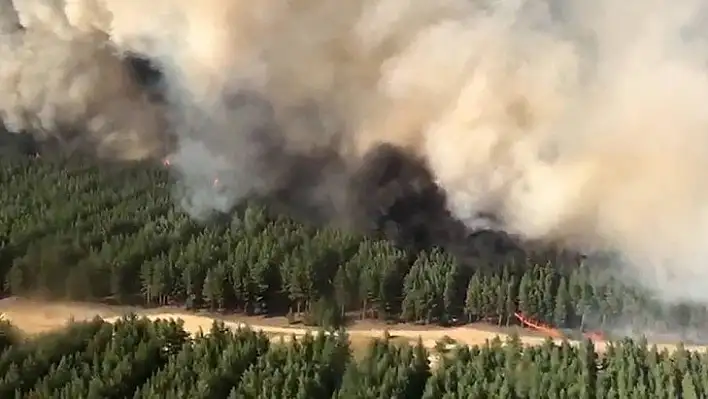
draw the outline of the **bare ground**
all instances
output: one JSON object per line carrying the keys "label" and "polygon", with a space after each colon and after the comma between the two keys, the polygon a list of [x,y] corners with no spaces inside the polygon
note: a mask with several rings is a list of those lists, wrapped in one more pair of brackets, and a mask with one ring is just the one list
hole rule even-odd
{"label": "bare ground", "polygon": [[[181,308],[167,308],[147,309],[96,304],[61,302],[47,302],[13,297],[0,300],[0,311],[4,317],[28,335],[46,332],[65,326],[70,320],[88,320],[98,316],[110,322],[130,312],[153,319],[183,319],[185,330],[191,333],[202,331],[207,332],[215,319],[223,321],[228,326],[234,328],[248,326],[252,329],[261,331],[274,338],[288,338],[293,336],[300,336],[317,329],[305,327],[294,327],[289,325],[284,317],[254,317],[231,315],[217,315],[200,312],[188,312]],[[441,339],[452,338],[457,344],[468,345],[479,345],[498,337],[504,340],[515,330],[525,345],[537,345],[542,343],[546,337],[520,329],[502,329],[489,325],[472,325],[448,328],[407,325],[403,324],[389,325],[368,321],[360,321],[347,328],[354,351],[365,346],[373,339],[384,336],[386,331],[394,341],[415,343],[419,338],[427,348],[432,349]],[[657,345],[661,349],[674,350],[676,345],[668,344]],[[596,349],[601,350],[605,349],[606,342],[596,342]],[[690,350],[706,350],[704,346],[687,346]]]}

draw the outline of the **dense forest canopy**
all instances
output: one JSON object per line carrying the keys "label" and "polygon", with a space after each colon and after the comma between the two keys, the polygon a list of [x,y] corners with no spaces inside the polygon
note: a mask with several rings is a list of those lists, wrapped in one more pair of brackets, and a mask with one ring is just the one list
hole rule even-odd
{"label": "dense forest canopy", "polygon": [[524,347],[515,336],[504,342],[498,339],[479,347],[456,347],[433,364],[429,352],[421,345],[395,344],[386,338],[373,341],[360,358],[354,357],[346,333],[307,335],[289,343],[270,339],[265,334],[244,329],[235,331],[215,322],[210,330],[191,338],[179,322],[172,320],[154,321],[127,316],[112,324],[99,320],[73,324],[66,329],[28,341],[17,339],[9,323],[0,324],[0,395],[6,397],[61,398],[202,398],[206,399],[319,398],[355,399],[376,398],[412,399],[477,398],[579,399],[672,398],[696,399],[708,396],[708,355],[688,351],[681,347],[671,353],[647,346],[646,341],[623,340],[598,353],[589,341],[578,346],[556,345],[550,340],[540,346]]}

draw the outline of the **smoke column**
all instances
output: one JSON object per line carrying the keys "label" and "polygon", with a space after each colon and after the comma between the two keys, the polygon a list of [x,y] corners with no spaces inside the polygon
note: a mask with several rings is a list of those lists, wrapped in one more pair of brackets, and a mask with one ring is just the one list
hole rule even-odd
{"label": "smoke column", "polygon": [[[352,208],[351,183],[362,170],[377,169],[374,154],[391,147],[425,163],[446,197],[448,210],[470,228],[492,227],[529,239],[556,242],[581,250],[615,252],[640,281],[668,300],[687,299],[708,302],[705,241],[708,237],[708,50],[704,0],[503,0],[366,0],[348,3],[331,0],[264,1],[224,0],[155,0],[148,6],[136,0],[15,0],[12,8],[7,0],[2,4],[2,69],[0,79],[6,94],[0,106],[6,124],[21,129],[49,132],[65,125],[79,126],[102,140],[115,137],[136,143],[158,135],[163,119],[177,144],[169,162],[180,176],[181,203],[196,217],[214,210],[226,211],[246,196],[275,194],[305,203],[333,218],[345,217]],[[163,71],[168,104],[163,108],[142,102],[139,89],[125,75],[119,54],[130,52],[148,56]],[[12,31],[14,14],[24,29]]]}

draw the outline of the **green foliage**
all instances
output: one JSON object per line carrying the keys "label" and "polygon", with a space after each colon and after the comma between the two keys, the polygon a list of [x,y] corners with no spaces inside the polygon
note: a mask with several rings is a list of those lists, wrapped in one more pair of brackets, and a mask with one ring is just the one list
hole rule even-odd
{"label": "green foliage", "polygon": [[523,346],[517,336],[504,341],[494,340],[480,347],[460,346],[431,369],[427,352],[421,345],[394,344],[386,340],[373,340],[365,357],[358,361],[351,357],[347,335],[341,332],[305,335],[290,343],[270,343],[264,334],[245,329],[232,330],[216,322],[209,331],[189,338],[178,321],[154,321],[128,316],[112,324],[97,321],[72,324],[65,330],[33,340],[13,342],[2,354],[0,388],[4,397],[57,398],[304,398],[358,399],[363,398],[427,399],[448,398],[705,398],[708,392],[708,355],[683,350],[670,353],[627,339],[612,345],[603,353],[597,353],[591,343],[574,346],[568,344],[556,345],[550,341],[535,347]]}

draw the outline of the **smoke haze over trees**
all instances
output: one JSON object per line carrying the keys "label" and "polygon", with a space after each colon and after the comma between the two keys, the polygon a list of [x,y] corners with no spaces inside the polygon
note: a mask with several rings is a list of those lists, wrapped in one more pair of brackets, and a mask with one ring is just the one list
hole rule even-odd
{"label": "smoke haze over trees", "polygon": [[47,299],[96,301],[149,306],[175,304],[204,309],[236,311],[265,315],[287,315],[295,322],[331,326],[362,318],[393,322],[449,324],[485,321],[504,326],[517,323],[512,314],[517,311],[555,326],[577,329],[605,329],[618,334],[674,334],[673,339],[706,340],[702,333],[708,325],[708,308],[691,302],[668,306],[640,287],[630,285],[597,267],[565,255],[551,260],[512,251],[479,238],[470,242],[465,258],[439,248],[418,249],[394,245],[392,241],[299,222],[255,204],[240,208],[229,217],[200,224],[173,206],[168,170],[150,163],[121,164],[99,163],[83,157],[59,158],[6,157],[0,160],[0,181],[5,189],[0,192],[0,273],[3,295],[40,295]]}

